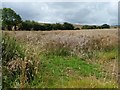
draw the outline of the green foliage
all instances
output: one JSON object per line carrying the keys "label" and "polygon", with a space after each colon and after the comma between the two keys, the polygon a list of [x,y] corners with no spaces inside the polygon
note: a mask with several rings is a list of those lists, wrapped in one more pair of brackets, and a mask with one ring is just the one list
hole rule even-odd
{"label": "green foliage", "polygon": [[2,45],[2,53],[3,65],[12,60],[18,57],[20,58],[24,58],[25,55],[24,54],[22,46],[18,43],[16,41],[14,38],[10,37],[5,34],[3,34]]}
{"label": "green foliage", "polygon": [[94,25],[88,26],[90,25],[85,25],[81,28],[84,29],[97,29],[98,27]]}
{"label": "green foliage", "polygon": [[32,30],[34,22],[29,20],[25,20],[27,21],[23,21],[21,27],[22,31],[23,29],[26,30]]}
{"label": "green foliage", "polygon": [[107,29],[108,28],[109,30],[110,26],[106,24],[104,24],[100,26],[92,25],[86,25],[82,26],[82,29]]}
{"label": "green foliage", "polygon": [[16,40],[15,39],[10,37],[5,34],[3,35],[2,46],[2,58],[3,72],[3,85],[2,83],[3,87],[3,88],[12,86],[12,83],[16,78],[19,73],[19,72],[16,71],[14,72],[9,71],[8,67],[8,63],[12,61],[17,59],[18,58],[22,58],[23,59],[25,55],[23,51],[22,45],[21,47],[20,44],[16,42]]}
{"label": "green foliage", "polygon": [[20,24],[22,21],[21,17],[17,14],[16,13],[15,11],[10,8],[3,8],[2,11],[2,29],[5,29],[12,30],[13,25],[15,28],[16,31],[16,26]]}
{"label": "green foliage", "polygon": [[91,27],[87,25],[85,25],[81,27],[83,28],[81,29],[89,29]]}
{"label": "green foliage", "polygon": [[20,87],[21,84],[24,85],[31,82],[32,81],[35,76],[36,78],[36,72],[39,72],[37,71],[38,69],[34,66],[37,65],[38,67],[39,61],[36,60],[40,60],[38,59],[40,58],[35,55],[32,56],[32,54],[35,52],[28,52],[28,50],[24,48],[23,47],[22,45],[15,40],[16,39],[9,36],[6,34],[3,35],[2,48],[2,63],[3,67],[2,69],[3,73],[2,76],[3,84],[2,82],[3,88],[8,88],[16,86],[16,84],[19,85],[18,87]]}
{"label": "green foliage", "polygon": [[26,20],[27,21],[23,21],[21,27],[22,30],[38,30],[36,31],[41,30],[41,31],[45,30],[43,31],[57,30],[74,30],[74,26],[71,24],[66,22],[63,24],[58,23],[54,24],[42,24],[42,25],[39,23],[34,21]]}
{"label": "green foliage", "polygon": [[72,24],[65,22],[64,22],[63,26],[63,30],[74,30],[74,26]]}
{"label": "green foliage", "polygon": [[54,30],[62,30],[63,28],[62,24],[58,23],[54,24],[52,24],[53,31]]}
{"label": "green foliage", "polygon": [[44,24],[43,26],[45,30],[52,30],[53,28],[52,29],[52,24]]}
{"label": "green foliage", "polygon": [[105,28],[110,28],[110,26],[106,24],[104,24],[100,27]]}

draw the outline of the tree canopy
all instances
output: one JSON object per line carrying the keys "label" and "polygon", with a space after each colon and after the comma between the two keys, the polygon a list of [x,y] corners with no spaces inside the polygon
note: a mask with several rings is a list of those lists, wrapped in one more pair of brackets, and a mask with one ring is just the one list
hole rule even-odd
{"label": "tree canopy", "polygon": [[21,17],[17,14],[16,13],[15,11],[10,8],[3,8],[2,11],[2,28],[5,29],[12,30],[12,26],[13,28],[14,26],[16,31],[16,26],[20,24],[22,21]]}

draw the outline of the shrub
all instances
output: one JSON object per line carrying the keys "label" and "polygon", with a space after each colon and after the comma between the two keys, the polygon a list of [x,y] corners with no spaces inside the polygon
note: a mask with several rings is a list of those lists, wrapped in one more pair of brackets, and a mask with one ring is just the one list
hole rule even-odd
{"label": "shrub", "polygon": [[63,26],[63,30],[74,30],[74,26],[72,24],[65,22],[64,22]]}
{"label": "shrub", "polygon": [[105,28],[110,28],[110,26],[106,24],[104,24],[100,27]]}
{"label": "shrub", "polygon": [[59,23],[55,23],[57,24],[52,24],[52,29],[55,30],[62,30],[63,28],[63,26]]}
{"label": "shrub", "polygon": [[8,67],[8,63],[14,61],[12,60],[16,60],[16,58],[24,58],[24,54],[23,49],[19,44],[20,43],[17,43],[15,39],[10,37],[5,34],[3,35],[2,46],[2,57],[3,71],[3,88],[8,87],[10,87],[11,86],[13,81],[18,77],[16,76],[20,73],[17,71],[10,71]]}
{"label": "shrub", "polygon": [[23,48],[23,47],[20,43],[16,42],[16,39],[6,35],[7,34],[3,35],[3,37],[2,46],[3,46],[2,50],[3,54],[2,52],[3,69],[3,88],[8,88],[16,86],[16,84],[20,86],[21,85],[23,86],[21,87],[26,87],[27,83],[30,83],[34,78],[35,77],[36,77],[38,71],[39,57],[38,58],[37,54],[32,54],[36,52],[34,50],[33,52],[31,48],[30,50]]}
{"label": "shrub", "polygon": [[3,34],[2,47],[2,53],[3,65],[12,60],[13,59],[18,58],[16,57],[23,58],[24,58],[25,55],[24,54],[22,46],[18,43],[16,41],[14,38],[10,37],[5,34],[4,36]]}

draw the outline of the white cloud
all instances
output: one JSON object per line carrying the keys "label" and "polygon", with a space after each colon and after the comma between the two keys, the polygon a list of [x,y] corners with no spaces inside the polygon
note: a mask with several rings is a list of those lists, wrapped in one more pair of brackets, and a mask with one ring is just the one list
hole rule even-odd
{"label": "white cloud", "polygon": [[115,2],[82,2],[46,2],[37,2],[33,1],[35,2],[3,2],[3,7],[8,7],[13,9],[22,16],[23,19],[26,20],[28,19],[37,21],[42,22],[63,22],[67,21],[72,23],[89,24],[101,24],[105,23],[112,24],[117,24],[118,12],[117,8],[118,8],[117,4],[119,3]]}

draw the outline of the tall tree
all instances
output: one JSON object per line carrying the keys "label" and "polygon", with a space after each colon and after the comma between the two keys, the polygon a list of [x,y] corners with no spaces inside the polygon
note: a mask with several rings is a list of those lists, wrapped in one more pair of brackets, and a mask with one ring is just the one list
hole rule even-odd
{"label": "tall tree", "polygon": [[21,17],[17,14],[16,13],[15,11],[10,8],[3,8],[2,11],[2,27],[5,29],[12,30],[12,28],[13,26],[16,31],[16,28],[22,21]]}

